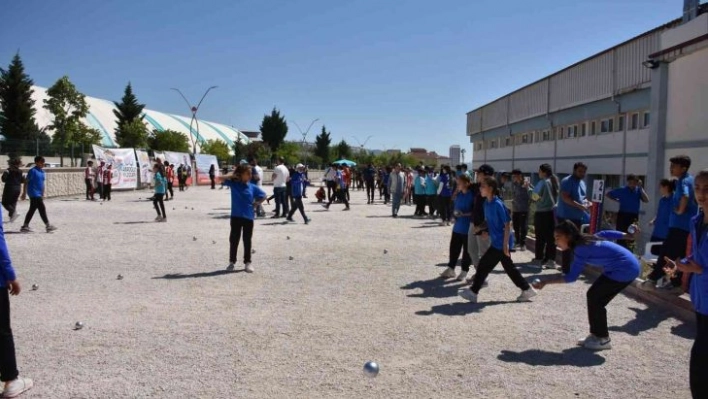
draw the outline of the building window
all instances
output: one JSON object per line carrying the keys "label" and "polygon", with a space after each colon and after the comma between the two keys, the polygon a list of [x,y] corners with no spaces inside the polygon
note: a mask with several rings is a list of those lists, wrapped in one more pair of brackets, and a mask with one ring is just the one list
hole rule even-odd
{"label": "building window", "polygon": [[529,142],[529,136],[528,134],[524,134],[521,136],[522,144],[528,144]]}
{"label": "building window", "polygon": [[624,129],[625,117],[624,115],[620,115],[618,118],[617,129],[618,132],[622,132]]}
{"label": "building window", "polygon": [[600,125],[600,131],[601,133],[605,133],[612,132],[614,129],[614,118],[609,118],[611,119],[607,119],[601,120]]}
{"label": "building window", "polygon": [[637,113],[635,113],[631,115],[631,119],[630,123],[629,130],[637,130],[639,127],[639,114]]}
{"label": "building window", "polygon": [[565,138],[565,127],[560,127],[557,136],[559,140],[560,140]]}
{"label": "building window", "polygon": [[580,136],[583,137],[585,137],[587,133],[586,131],[587,129],[587,125],[586,123],[582,123],[581,126]]}
{"label": "building window", "polygon": [[547,141],[551,140],[550,131],[546,130],[545,129],[542,133],[542,141]]}
{"label": "building window", "polygon": [[574,126],[569,126],[567,132],[567,136],[570,138],[574,138],[578,137],[578,126],[576,125],[572,125]]}
{"label": "building window", "polygon": [[644,112],[643,117],[643,128],[645,128],[649,127],[650,123],[650,112]]}
{"label": "building window", "polygon": [[500,142],[496,139],[490,141],[490,148],[494,149],[498,148],[498,143]]}
{"label": "building window", "polygon": [[590,124],[590,135],[595,135],[597,133],[596,126],[596,121],[592,121]]}
{"label": "building window", "polygon": [[507,137],[506,139],[505,137],[504,143],[505,143],[504,145],[505,147],[513,145],[512,144],[512,139],[511,137]]}

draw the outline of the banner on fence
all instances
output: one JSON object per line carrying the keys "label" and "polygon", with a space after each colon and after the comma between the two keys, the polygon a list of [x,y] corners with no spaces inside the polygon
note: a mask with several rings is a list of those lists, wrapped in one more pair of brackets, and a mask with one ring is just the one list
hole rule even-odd
{"label": "banner on fence", "polygon": [[218,165],[218,161],[216,156],[207,154],[198,154],[195,156],[197,167],[197,184],[202,184],[206,185],[210,184],[209,171],[211,165],[214,165],[216,177],[220,176],[220,171]]}
{"label": "banner on fence", "polygon": [[99,161],[103,160],[108,164],[112,165],[113,171],[113,175],[111,183],[113,189],[133,189],[137,188],[138,176],[138,168],[134,148],[105,148],[93,145],[93,150],[95,158]]}
{"label": "banner on fence", "polygon": [[135,151],[139,168],[139,183],[141,186],[150,184],[152,179],[152,169],[149,157],[147,151],[141,150],[135,150]]}
{"label": "banner on fence", "polygon": [[170,164],[174,164],[174,169],[176,178],[178,178],[177,173],[180,166],[181,165],[188,167],[190,172],[186,181],[187,186],[192,184],[191,171],[191,159],[189,154],[185,153],[173,152],[165,151],[163,160],[169,162]]}

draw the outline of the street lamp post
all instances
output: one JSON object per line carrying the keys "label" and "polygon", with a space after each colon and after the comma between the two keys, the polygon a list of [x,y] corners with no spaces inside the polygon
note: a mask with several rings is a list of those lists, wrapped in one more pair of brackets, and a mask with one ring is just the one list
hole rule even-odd
{"label": "street lamp post", "polygon": [[188,106],[193,117],[190,120],[190,135],[192,143],[192,185],[196,185],[196,148],[197,140],[192,130],[192,124],[195,123],[197,128],[196,135],[201,138],[199,131],[199,126],[197,117],[197,113],[201,104],[209,92],[213,89],[217,88],[219,86],[210,86],[205,92],[196,106],[191,105],[191,104],[183,93],[179,89],[175,88],[170,89],[178,92]]}
{"label": "street lamp post", "polygon": [[307,151],[305,147],[307,134],[308,134],[313,125],[318,121],[319,121],[319,118],[317,118],[312,121],[304,132],[303,131],[295,121],[293,121],[293,122],[302,135],[302,147],[304,155],[303,157],[305,166],[307,167]]}

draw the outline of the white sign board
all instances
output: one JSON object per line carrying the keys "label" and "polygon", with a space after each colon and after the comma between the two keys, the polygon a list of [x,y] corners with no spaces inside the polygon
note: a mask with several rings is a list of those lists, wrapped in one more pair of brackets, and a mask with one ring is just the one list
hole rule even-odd
{"label": "white sign board", "polygon": [[602,203],[604,198],[605,183],[604,180],[595,180],[593,184],[592,198],[592,202],[598,203]]}

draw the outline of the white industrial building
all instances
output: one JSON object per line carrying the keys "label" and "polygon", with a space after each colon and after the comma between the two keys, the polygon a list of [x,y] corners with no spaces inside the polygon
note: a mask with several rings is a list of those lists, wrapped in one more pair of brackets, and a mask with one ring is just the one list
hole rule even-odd
{"label": "white industrial building", "polygon": [[[213,139],[225,141],[231,148],[237,140],[244,144],[250,143],[250,139],[244,134],[233,127],[209,121],[199,120],[199,130],[193,123],[190,130],[190,122],[191,116],[181,116],[145,109],[143,119],[149,131],[158,130],[156,131],[173,130],[186,134],[190,139],[190,149],[192,145],[191,139],[198,143]],[[86,96],[85,100],[90,109],[83,121],[87,126],[97,129],[102,135],[101,145],[105,147],[116,147],[115,136],[116,118],[113,112],[115,106],[112,101]],[[45,99],[48,99],[46,87],[32,86],[33,92],[32,98],[35,102],[36,114],[34,118],[41,129],[53,123],[53,115],[43,107]],[[47,130],[48,135],[52,134],[52,130]]]}
{"label": "white industrial building", "polygon": [[[692,171],[708,167],[708,16],[708,5],[698,5],[698,1],[686,1],[683,18],[668,23],[577,63],[472,111],[467,114],[467,132],[473,147],[473,167],[487,163],[499,170],[519,169],[535,178],[540,164],[549,162],[559,176],[570,174],[574,163],[581,161],[588,165],[587,188],[592,189],[592,181],[601,177],[609,188],[623,184],[626,174],[640,175],[652,199],[658,197],[658,180],[668,176],[668,158],[678,154],[688,154],[693,160]],[[642,212],[654,213],[653,200]],[[605,207],[610,211],[617,204],[608,202]]]}

